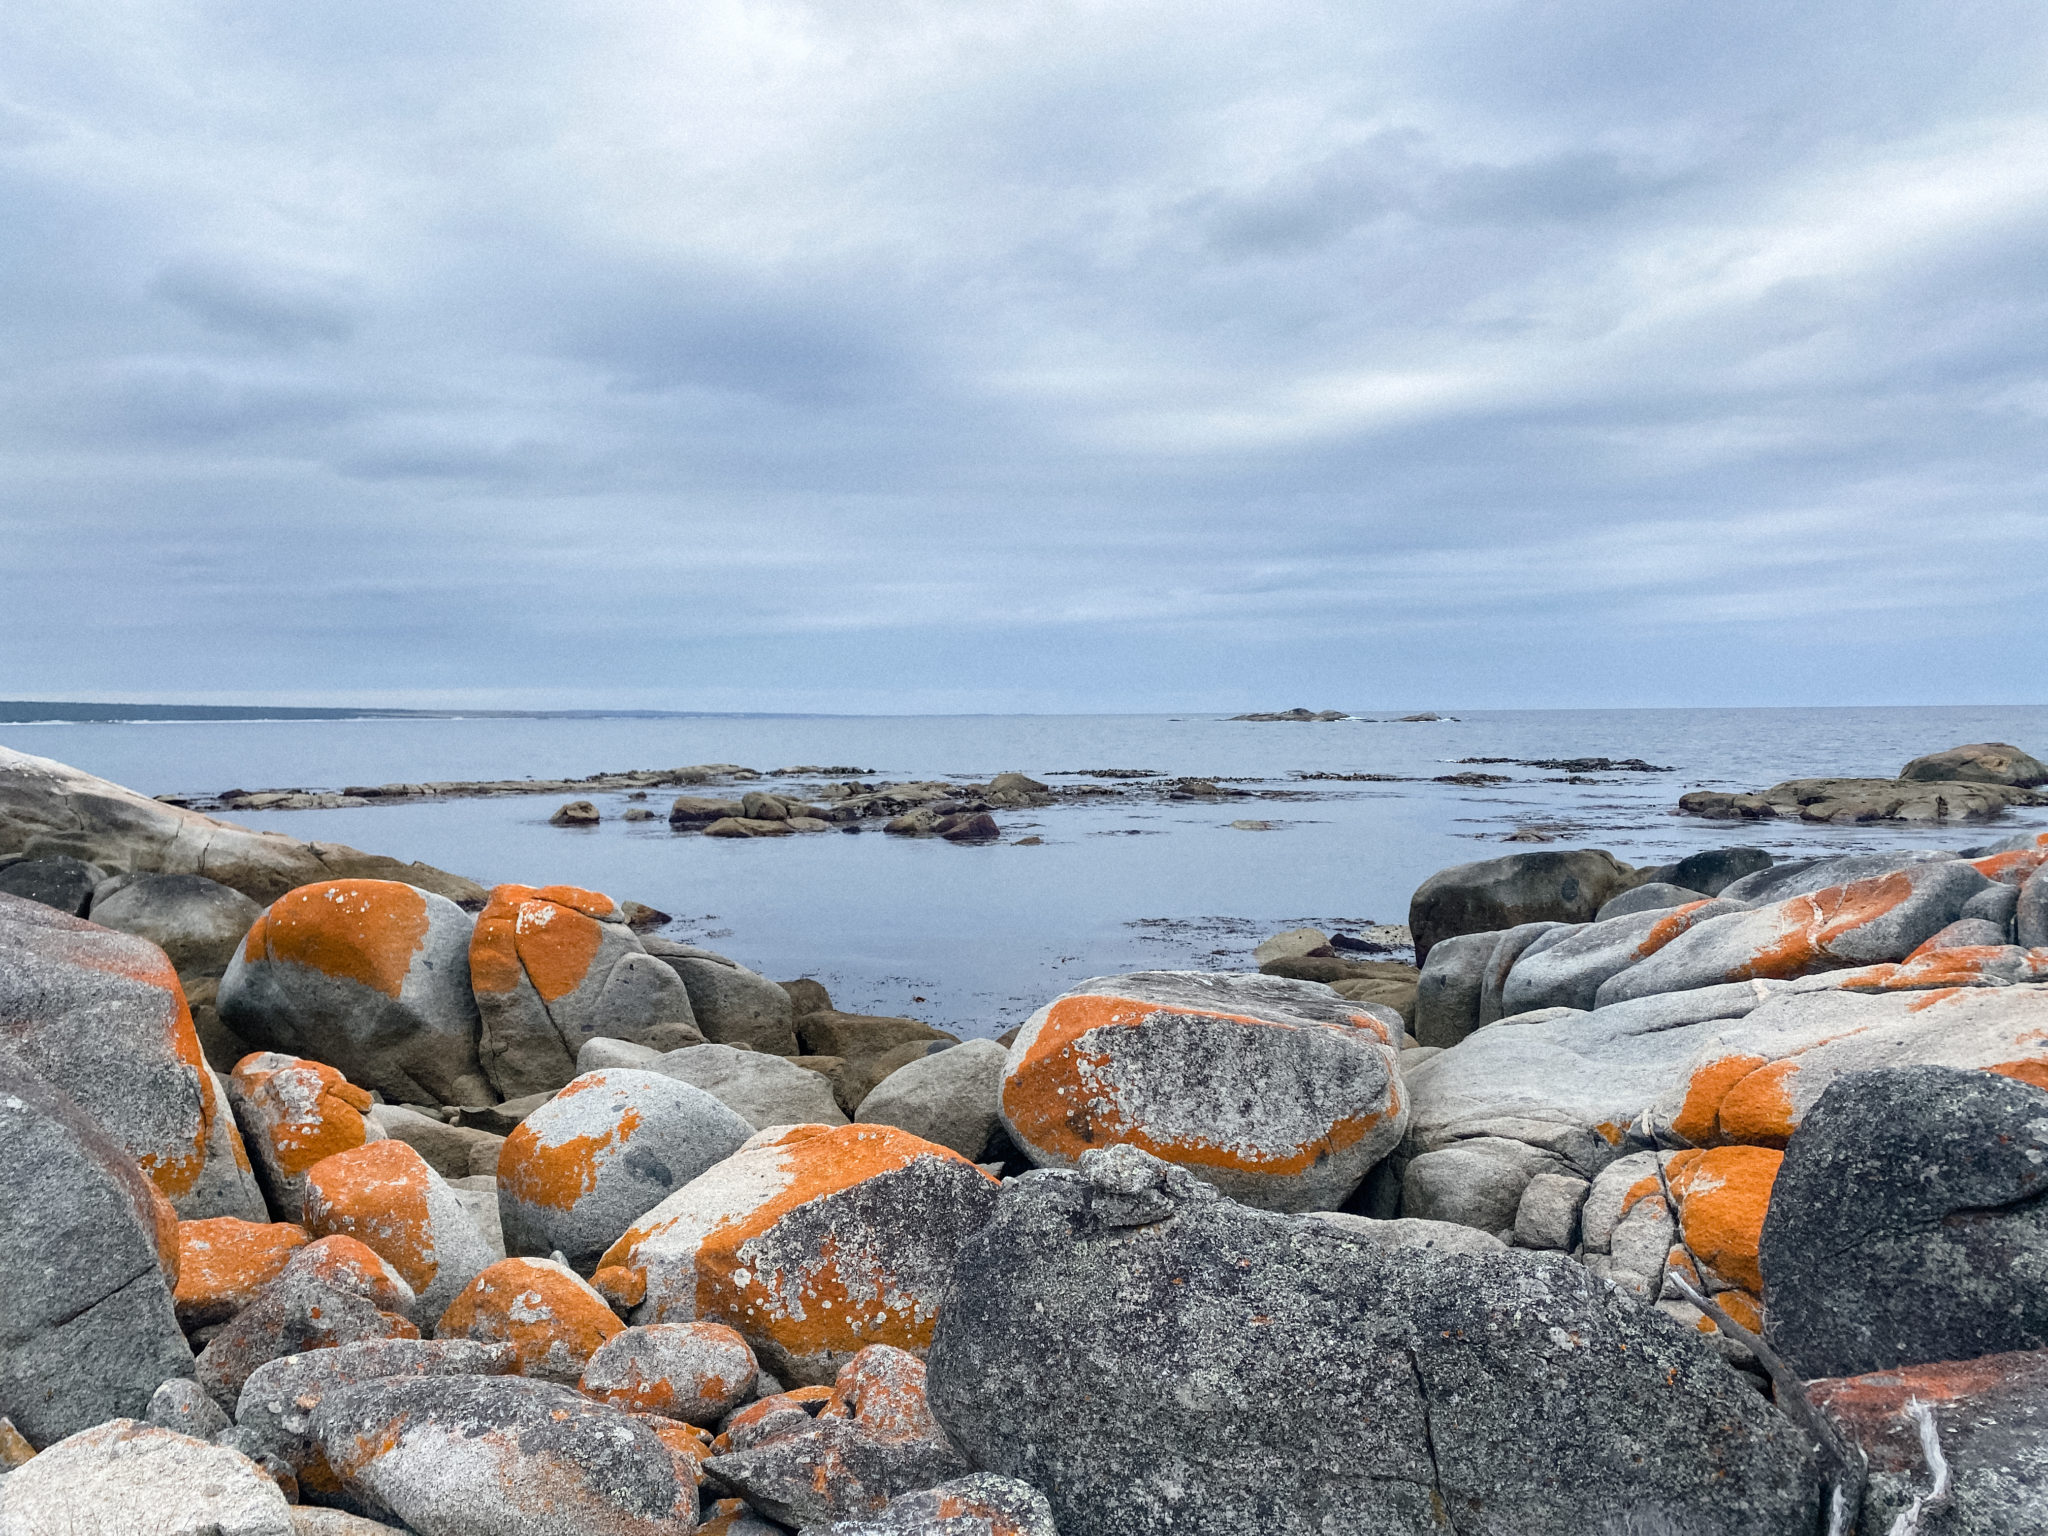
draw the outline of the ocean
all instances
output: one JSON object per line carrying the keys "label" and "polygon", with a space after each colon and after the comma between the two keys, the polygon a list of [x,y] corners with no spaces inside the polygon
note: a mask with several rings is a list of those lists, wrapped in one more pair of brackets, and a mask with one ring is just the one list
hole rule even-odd
{"label": "ocean", "polygon": [[[1085,770],[1136,769],[1225,780],[1263,799],[1111,803],[998,813],[1004,841],[979,847],[865,832],[729,841],[618,820],[623,794],[593,795],[606,819],[590,830],[547,825],[563,794],[234,815],[240,823],[431,863],[486,882],[577,883],[674,913],[670,935],[718,949],[778,979],[815,976],[845,1011],[906,1014],[967,1036],[1001,1033],[1078,979],[1137,968],[1244,968],[1258,939],[1285,927],[1404,923],[1413,887],[1442,866],[1524,850],[1505,839],[1519,827],[1540,827],[1559,846],[1600,846],[1635,864],[1663,862],[1701,848],[1748,844],[1785,856],[1899,846],[1965,846],[2048,821],[2048,810],[2017,813],[1992,826],[1945,829],[1709,823],[1675,814],[1679,793],[1697,787],[1757,789],[1793,776],[1892,776],[1911,756],[1986,739],[2048,754],[2048,707],[1450,711],[1438,722],[1235,723],[1214,715],[475,719],[37,724],[0,726],[5,745],[70,763],[149,794],[527,776],[552,778],[717,761],[767,770],[801,764],[861,766],[865,778],[982,780],[1008,770],[1063,784]],[[1671,772],[1600,772],[1585,783],[1510,761],[1478,766],[1510,782],[1482,788],[1430,782],[1470,758],[1533,759],[1642,758]],[[1411,782],[1303,781],[1304,773],[1393,774]],[[646,802],[665,816],[667,791]]]}

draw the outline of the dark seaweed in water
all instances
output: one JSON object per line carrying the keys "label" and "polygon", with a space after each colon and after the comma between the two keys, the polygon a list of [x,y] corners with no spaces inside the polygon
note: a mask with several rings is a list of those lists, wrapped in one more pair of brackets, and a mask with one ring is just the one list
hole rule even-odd
{"label": "dark seaweed in water", "polygon": [[1675,771],[1674,767],[1654,765],[1640,758],[1614,759],[1603,757],[1528,760],[1505,757],[1467,757],[1456,761],[1461,764],[1507,764],[1573,774],[1616,772],[1660,773]]}

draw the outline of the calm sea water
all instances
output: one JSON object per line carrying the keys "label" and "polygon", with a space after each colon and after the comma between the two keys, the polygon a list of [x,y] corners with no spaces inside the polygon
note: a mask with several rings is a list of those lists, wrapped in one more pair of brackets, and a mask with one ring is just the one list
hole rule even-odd
{"label": "calm sea water", "polygon": [[[617,820],[624,796],[597,796],[606,822],[586,831],[547,826],[560,795],[238,816],[243,823],[436,864],[487,882],[578,883],[676,913],[675,936],[703,941],[778,978],[816,976],[846,1010],[910,1014],[969,1035],[1001,1032],[1078,978],[1147,966],[1240,966],[1263,935],[1286,926],[1404,922],[1411,890],[1438,867],[1518,850],[1502,840],[1519,826],[1546,826],[1563,846],[1600,846],[1633,863],[1661,862],[1699,848],[1749,842],[1783,855],[1908,845],[1961,846],[2003,833],[1970,827],[1942,833],[1770,823],[1733,827],[1676,816],[1677,795],[1693,787],[1760,787],[1792,776],[1891,775],[1910,757],[1965,742],[1999,739],[2048,754],[2048,707],[1484,712],[1435,723],[1237,723],[1210,716],[476,720],[7,726],[5,745],[68,762],[149,793],[522,776],[554,777],[725,760],[765,770],[796,764],[853,764],[892,780],[1131,767],[1254,781],[1243,788],[1308,792],[1289,800],[1095,806],[1000,814],[1007,839],[1037,834],[1045,845],[964,847],[866,832],[750,841],[710,839]],[[1675,772],[1600,775],[1597,784],[1562,784],[1555,773],[1500,764],[1514,782],[1485,790],[1430,783],[1297,783],[1300,771],[1445,775],[1466,757],[1560,758],[1638,756]],[[2009,817],[2011,828],[2048,823],[2048,812]],[[1270,820],[1272,831],[1234,830],[1238,819]]]}

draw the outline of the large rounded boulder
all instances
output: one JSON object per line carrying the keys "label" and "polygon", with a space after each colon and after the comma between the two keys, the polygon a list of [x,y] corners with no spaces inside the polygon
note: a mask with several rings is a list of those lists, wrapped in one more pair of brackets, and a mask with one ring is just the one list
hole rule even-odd
{"label": "large rounded boulder", "polygon": [[631,1299],[633,1324],[705,1320],[725,1323],[742,1334],[771,1372],[785,1383],[825,1384],[863,1347],[880,1342],[921,1353],[930,1338],[941,1292],[961,1242],[988,1220],[998,1184],[960,1155],[889,1126],[802,1126],[760,1132],[731,1157],[676,1191],[633,1225],[604,1257],[595,1281],[610,1295]]}
{"label": "large rounded boulder", "polygon": [[[468,955],[469,973],[482,1021],[481,1053],[484,1071],[507,1099],[560,1088],[576,1075],[577,1054],[588,1039],[604,1037],[664,1047],[696,1040],[689,994],[677,972],[648,953],[626,924],[623,908],[609,896],[572,887],[500,885],[478,919]],[[667,1039],[660,1027],[672,1024],[691,1025],[687,1038]]]}
{"label": "large rounded boulder", "polygon": [[315,1237],[340,1236],[355,1238],[391,1266],[416,1295],[416,1316],[431,1323],[496,1256],[446,1181],[408,1144],[388,1138],[324,1158],[307,1171],[304,1198],[304,1224]]}
{"label": "large rounded boulder", "polygon": [[274,1052],[254,1052],[238,1061],[227,1082],[228,1096],[254,1159],[256,1173],[272,1212],[288,1221],[298,1221],[302,1210],[306,1172],[323,1158],[364,1145],[371,1138],[365,1114],[373,1105],[369,1095],[323,1063]]}
{"label": "large rounded boulder", "polygon": [[159,874],[134,877],[103,895],[96,894],[89,914],[94,923],[146,939],[162,948],[180,974],[219,975],[226,969],[235,951],[263,909],[250,898],[218,882],[197,874]]}
{"label": "large rounded boulder", "polygon": [[181,985],[164,952],[148,941],[109,930],[33,902],[0,895],[0,1047],[14,1051],[23,1064],[71,1097],[139,1165],[184,1217],[261,1216],[263,1207],[232,1118],[202,1055]]}
{"label": "large rounded boulder", "polygon": [[497,1163],[499,1211],[507,1248],[517,1254],[563,1253],[572,1266],[587,1273],[627,1227],[677,1189],[739,1149],[755,1133],[748,1121],[707,1092],[653,1071],[615,1068],[584,1073],[521,1121],[506,1138]]}
{"label": "large rounded boulder", "polygon": [[1188,1169],[1244,1203],[1278,1210],[1334,1209],[1402,1137],[1409,1111],[1397,1067],[1398,1015],[1347,1001],[1320,984],[1256,975],[1144,972],[1092,980],[1032,1015],[1011,1047],[999,1099],[1002,1120],[1016,1146],[1040,1166],[1071,1167],[1090,1149],[1125,1143]]}
{"label": "large rounded boulder", "polygon": [[496,1101],[477,1059],[478,1015],[469,984],[470,917],[452,901],[398,881],[338,880],[300,887],[277,899],[253,925],[222,980],[217,1004],[222,1023],[254,1046],[326,1062],[362,1088],[379,1091],[390,1102],[480,1105]]}
{"label": "large rounded boulder", "polygon": [[1415,943],[1417,964],[1425,964],[1435,943],[1455,935],[1507,929],[1533,922],[1583,923],[1592,919],[1606,902],[1637,882],[1638,876],[1603,849],[1547,851],[1512,855],[1446,868],[1427,878],[1411,898],[1409,923]]}

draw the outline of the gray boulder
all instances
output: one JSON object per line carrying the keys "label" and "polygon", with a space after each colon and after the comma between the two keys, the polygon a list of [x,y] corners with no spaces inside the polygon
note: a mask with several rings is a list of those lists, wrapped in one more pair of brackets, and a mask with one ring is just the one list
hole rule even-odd
{"label": "gray boulder", "polygon": [[1809,1398],[1865,1453],[1869,1468],[1857,1536],[1891,1536],[1901,1516],[1932,1492],[1932,1476],[1910,1404],[1927,1409],[1952,1478],[1944,1505],[1921,1511],[1920,1536],[2011,1536],[2048,1530],[2048,1405],[2048,1351],[2025,1351],[1808,1383]]}
{"label": "gray boulder", "polygon": [[381,1509],[426,1536],[477,1536],[506,1531],[525,1536],[671,1536],[693,1530],[698,1509],[694,1480],[646,1420],[585,1398],[568,1388],[515,1376],[383,1377],[329,1390],[312,1414],[312,1434],[345,1491],[371,1509]]}
{"label": "gray boulder", "polygon": [[1901,780],[1933,782],[1973,782],[2029,788],[2048,784],[2048,765],[2009,743],[1979,743],[1957,747],[1911,760],[1900,772]]}
{"label": "gray boulder", "polygon": [[1635,882],[1631,870],[1602,849],[1548,851],[1513,855],[1447,868],[1429,877],[1412,896],[1409,921],[1419,964],[1424,964],[1434,944],[1448,937],[1537,921],[1588,922],[1605,902]]}
{"label": "gray boulder", "polygon": [[1506,995],[1509,976],[1518,961],[1531,950],[1546,947],[1556,939],[1579,931],[1581,926],[1547,922],[1520,924],[1500,934],[1482,970],[1477,1026],[1483,1027],[1522,1009],[1507,1005]]}
{"label": "gray boulder", "polygon": [[1917,849],[1841,855],[1827,858],[1785,861],[1732,882],[1718,894],[1756,906],[1921,865],[1954,860],[1958,855],[1945,850]]}
{"label": "gray boulder", "polygon": [[1772,867],[1773,855],[1760,848],[1744,846],[1702,851],[1685,857],[1672,866],[1664,878],[1672,884],[1710,896],[1719,896],[1733,881]]}
{"label": "gray boulder", "polygon": [[1962,917],[1940,929],[1921,944],[1916,952],[1921,953],[1944,949],[2005,946],[2008,942],[2008,934],[2001,925],[1982,918]]}
{"label": "gray boulder", "polygon": [[0,866],[0,893],[39,903],[70,916],[83,916],[87,911],[94,888],[104,877],[100,869],[76,859],[58,856],[13,861]]}
{"label": "gray boulder", "polygon": [[656,940],[648,943],[649,950],[673,970],[686,987],[695,1023],[708,1042],[729,1045],[746,1044],[758,1051],[785,1056],[798,1055],[793,1008],[789,994],[777,983],[734,962],[710,957],[703,951],[680,952],[689,947]]}
{"label": "gray boulder", "polygon": [[708,1044],[662,1054],[644,1069],[698,1087],[739,1114],[757,1130],[780,1125],[805,1124],[844,1125],[850,1123],[837,1104],[828,1079],[779,1057],[722,1044]]}
{"label": "gray boulder", "polygon": [[1708,899],[1704,892],[1671,882],[1652,881],[1625,891],[1604,904],[1595,916],[1597,922],[1644,912],[1660,911]]}
{"label": "gray boulder", "polygon": [[1851,1074],[1829,1084],[1791,1139],[1770,1200],[1759,1249],[1769,1340],[1804,1377],[1847,1376],[1899,1366],[2048,1347],[2048,1190],[2048,1092],[2000,1074],[1918,1064]]}
{"label": "gray boulder", "polygon": [[1418,1218],[1379,1219],[1343,1212],[1309,1212],[1309,1219],[1327,1222],[1360,1240],[1445,1254],[1477,1254],[1503,1251],[1507,1245],[1493,1234],[1455,1223]]}
{"label": "gray boulder", "polygon": [[1459,1530],[1561,1536],[1606,1530],[1678,1530],[1694,1536],[1808,1536],[1819,1510],[1818,1479],[1804,1437],[1700,1340],[1562,1257],[1434,1255],[1353,1238],[1323,1218],[1290,1218],[1237,1206],[1189,1175],[1127,1147],[1093,1154],[1079,1173],[1034,1172],[1005,1186],[992,1224],[962,1248],[929,1355],[931,1404],[948,1433],[978,1465],[1045,1489],[1064,1536],[1299,1536],[1365,1528],[1391,1536]]}
{"label": "gray boulder", "polygon": [[1414,1035],[1420,1045],[1442,1048],[1455,1045],[1477,1028],[1488,964],[1502,934],[1491,930],[1452,936],[1435,943],[1421,969],[1416,998]]}
{"label": "gray boulder", "polygon": [[375,1302],[305,1270],[289,1267],[212,1337],[196,1359],[193,1377],[225,1409],[233,1411],[250,1376],[265,1363],[291,1355],[371,1340],[419,1338],[419,1328],[397,1313],[382,1311]]}
{"label": "gray boulder", "polygon": [[[2022,892],[2022,883],[2007,883],[1997,882],[1979,892],[1964,903],[1958,918],[1988,920],[2011,938],[2017,908]],[[2043,887],[2042,896],[2048,899],[2048,887]]]}
{"label": "gray boulder", "polygon": [[211,1441],[233,1423],[228,1413],[194,1380],[180,1377],[164,1381],[151,1397],[146,1414],[147,1423],[205,1441]]}
{"label": "gray boulder", "polygon": [[123,1416],[86,1429],[43,1451],[0,1486],[0,1529],[12,1536],[123,1536],[295,1536],[291,1508],[282,1490],[261,1468],[237,1451]]}
{"label": "gray boulder", "polygon": [[581,1075],[524,1119],[505,1140],[496,1171],[498,1209],[506,1248],[513,1254],[545,1256],[558,1250],[579,1273],[589,1274],[599,1258],[639,1216],[744,1144],[757,1127],[709,1092],[654,1069],[613,1068]]}
{"label": "gray boulder", "polygon": [[1715,917],[1745,910],[1739,903],[1712,900],[1685,912],[1651,909],[1582,925],[1557,927],[1544,934],[1520,956],[1507,976],[1500,1005],[1504,1017],[1544,1008],[1565,1007],[1591,1010],[1602,986],[1682,934]]}
{"label": "gray boulder", "polygon": [[171,1287],[177,1252],[175,1222],[139,1169],[71,1099],[0,1050],[0,1274],[7,1276],[0,1312],[0,1410],[33,1444],[49,1445],[104,1419],[141,1417],[161,1382],[193,1373],[193,1357],[175,1317]]}
{"label": "gray boulder", "polygon": [[197,874],[144,875],[124,881],[117,889],[94,899],[90,919],[99,925],[145,938],[163,949],[180,975],[220,976],[226,969],[235,950],[263,910],[259,905],[238,891]]}
{"label": "gray boulder", "polygon": [[916,1059],[890,1073],[862,1099],[856,1119],[861,1123],[886,1123],[953,1150],[979,1163],[1005,1153],[1009,1142],[1000,1120],[1001,1087],[1008,1051],[993,1040],[971,1040]]}
{"label": "gray boulder", "polygon": [[2048,946],[2048,873],[2048,865],[2043,865],[2031,874],[2020,888],[2013,916],[2014,942],[2023,947],[2034,948]]}
{"label": "gray boulder", "polygon": [[1570,1165],[1555,1154],[1506,1137],[1474,1137],[1413,1157],[1407,1164],[1402,1183],[1402,1216],[1475,1228],[1506,1241],[1514,1236],[1518,1213],[1532,1181],[1540,1175],[1566,1173]]}
{"label": "gray boulder", "polygon": [[976,1473],[893,1499],[881,1513],[865,1518],[804,1527],[802,1536],[1058,1536],[1049,1502],[1036,1489],[1016,1479],[990,1473]]}

